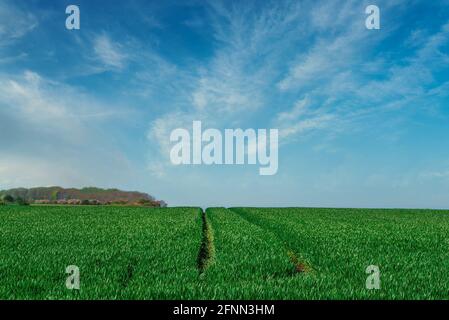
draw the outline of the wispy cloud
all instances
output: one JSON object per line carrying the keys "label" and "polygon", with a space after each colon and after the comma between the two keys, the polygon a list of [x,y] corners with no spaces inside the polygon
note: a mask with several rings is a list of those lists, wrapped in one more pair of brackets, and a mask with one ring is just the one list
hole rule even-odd
{"label": "wispy cloud", "polygon": [[[211,126],[240,126],[250,123],[253,115],[261,112],[271,115],[272,119],[265,124],[280,128],[281,137],[286,138],[328,126],[331,121],[339,118],[341,111],[336,107],[332,110],[332,103],[344,97],[340,96],[344,90],[353,89],[358,78],[346,70],[355,69],[363,60],[357,57],[366,49],[365,40],[371,36],[364,27],[364,17],[362,7],[354,2],[343,5],[336,2],[327,5],[315,4],[311,2],[279,1],[261,4],[256,2],[235,3],[231,6],[221,1],[211,1],[208,8],[208,22],[212,28],[216,44],[215,53],[209,60],[191,68],[189,105],[175,111],[171,111],[153,122],[149,131],[149,140],[161,143],[161,152],[167,152],[169,131],[181,123],[187,126],[192,119],[201,120]],[[297,48],[306,47],[305,54],[297,54]],[[309,34],[318,34],[317,39],[310,39]],[[306,94],[305,90],[310,91],[307,97],[301,100]]]}
{"label": "wispy cloud", "polygon": [[[323,124],[331,120],[335,123],[344,124],[352,129],[360,125],[374,124],[376,119],[385,112],[394,112],[403,107],[413,104],[433,93],[442,94],[441,90],[431,87],[434,82],[434,75],[448,66],[447,55],[441,52],[441,48],[448,44],[448,28],[446,23],[438,32],[415,44],[412,54],[400,58],[393,63],[385,64],[382,54],[377,54],[374,50],[385,41],[393,30],[383,30],[377,35],[363,28],[363,15],[355,15],[358,5],[348,6],[349,1],[344,7],[336,7],[332,10],[323,5],[312,15],[317,21],[319,28],[322,23],[327,24],[329,15],[337,15],[338,33],[327,32],[317,37],[313,46],[296,58],[296,62],[290,67],[287,75],[277,84],[280,91],[306,93],[319,109],[319,116],[312,120],[304,116],[301,123],[293,123],[287,131],[292,134],[301,133],[307,128],[327,128]],[[282,112],[278,115],[278,119],[297,112],[297,106],[287,113]],[[386,8],[392,8],[400,3],[390,3]],[[416,31],[411,31],[411,37],[417,37]],[[404,41],[403,46],[407,46],[410,39]],[[370,116],[373,121],[367,121]]]}
{"label": "wispy cloud", "polygon": [[170,108],[171,111],[152,122],[149,132],[149,138],[152,142],[157,141],[163,146],[161,150],[166,151],[168,133],[181,124],[189,126],[192,120],[201,120],[209,126],[218,126],[242,125],[251,118],[251,113],[269,107],[270,91],[278,73],[277,68],[280,62],[276,48],[288,43],[288,37],[294,36],[295,28],[301,21],[294,18],[299,16],[299,6],[297,2],[272,3],[264,5],[271,10],[262,10],[260,14],[254,15],[253,10],[257,9],[257,3],[253,2],[231,6],[227,6],[225,2],[213,1],[208,3],[207,12],[207,21],[201,21],[211,26],[217,46],[215,52],[212,57],[198,64],[192,65],[189,69],[177,74],[170,83],[179,83],[179,79],[183,79],[183,85],[187,77],[189,91],[183,95],[187,100],[189,104],[183,104],[181,108]]}
{"label": "wispy cloud", "polygon": [[289,110],[280,112],[277,116],[277,121],[280,122],[297,120],[299,117],[307,113],[310,106],[310,100],[306,95],[306,97],[302,99],[297,101],[293,107]]}
{"label": "wispy cloud", "polygon": [[428,179],[436,178],[439,179],[448,179],[449,181],[449,170],[444,170],[442,171],[431,171],[423,172],[421,175],[421,177]]}
{"label": "wispy cloud", "polygon": [[32,12],[28,12],[18,8],[14,4],[8,0],[0,1],[0,65],[4,65],[24,60],[29,56],[25,51],[17,52],[12,52],[7,48],[20,42],[39,25],[39,20]]}
{"label": "wispy cloud", "polygon": [[252,113],[267,107],[269,103],[269,91],[275,80],[277,72],[276,68],[279,62],[275,48],[277,44],[281,47],[283,43],[289,41],[279,36],[287,34],[292,36],[295,25],[299,23],[295,18],[299,13],[299,5],[295,2],[281,4],[273,2],[272,10],[262,11],[260,15],[254,15],[252,11],[257,8],[257,3],[251,3],[232,6],[227,6],[225,2],[213,1],[208,4],[207,10],[208,14],[206,23],[212,28],[213,36],[217,44],[216,50],[212,57],[174,75],[168,82],[173,85],[180,83],[189,90],[179,92],[184,99],[184,103],[171,105],[168,112],[152,122],[148,134],[148,138],[152,143],[157,142],[160,147],[157,154],[152,153],[151,161],[158,157],[162,163],[169,165],[168,157],[169,143],[168,138],[170,133],[174,128],[191,126],[192,120],[201,120],[207,127],[219,127],[235,125],[242,125],[250,119]]}
{"label": "wispy cloud", "polygon": [[[102,115],[114,115],[112,111],[115,107],[103,105],[94,98],[72,87],[66,85],[43,77],[39,73],[28,70],[19,76],[0,75],[0,101],[2,105],[2,111],[9,111],[13,114],[31,123],[48,122],[46,126],[59,127],[64,130],[73,126],[83,118]],[[116,110],[117,114],[122,114]]]}
{"label": "wispy cloud", "polygon": [[[0,135],[0,143],[2,147],[2,155],[0,165],[2,187],[9,186],[32,186],[38,181],[42,184],[74,184],[81,186],[89,180],[94,184],[96,175],[100,184],[109,184],[108,171],[132,174],[133,170],[127,159],[117,147],[97,130],[99,124],[107,120],[122,119],[131,113],[121,113],[120,108],[102,104],[93,97],[73,87],[50,80],[33,71],[27,71],[19,76],[0,74],[0,127],[5,134]],[[100,178],[95,172],[99,162],[104,164]]]}
{"label": "wispy cloud", "polygon": [[9,1],[5,0],[0,3],[0,46],[7,44],[13,41],[22,37],[34,29],[38,26],[38,19],[32,12],[28,12],[24,11],[13,5]]}
{"label": "wispy cloud", "polygon": [[125,67],[128,57],[123,49],[121,44],[117,42],[112,41],[108,35],[104,34],[100,34],[95,37],[94,42],[93,48],[96,55],[100,62],[104,64],[104,66],[119,70],[123,69]]}
{"label": "wispy cloud", "polygon": [[[209,2],[207,22],[212,28],[216,43],[215,52],[210,59],[190,68],[188,88],[191,94],[182,93],[183,99],[189,98],[190,104],[184,104],[153,121],[147,138],[161,145],[160,154],[167,154],[169,132],[178,126],[188,127],[193,119],[202,120],[211,126],[222,127],[251,125],[251,118],[255,115],[265,114],[265,125],[280,129],[281,145],[293,143],[303,136],[317,131],[334,136],[340,132],[368,126],[378,126],[378,120],[383,113],[394,112],[431,94],[444,95],[444,86],[431,87],[435,70],[447,64],[447,55],[440,50],[448,42],[446,24],[436,33],[410,31],[410,37],[405,37],[402,47],[410,46],[410,39],[426,34],[426,38],[421,41],[415,41],[410,53],[393,62],[388,60],[388,54],[379,49],[400,26],[398,21],[384,25],[380,32],[365,29],[365,4],[358,1],[336,2],[283,1],[263,4],[252,2],[227,4],[220,1]],[[382,12],[402,12],[404,4],[399,1],[382,2]],[[181,83],[172,77],[174,83]]]}

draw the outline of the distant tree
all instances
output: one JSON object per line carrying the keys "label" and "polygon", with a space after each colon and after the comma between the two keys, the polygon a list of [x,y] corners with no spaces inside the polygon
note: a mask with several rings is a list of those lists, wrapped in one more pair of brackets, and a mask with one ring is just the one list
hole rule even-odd
{"label": "distant tree", "polygon": [[19,197],[18,196],[15,200],[15,202],[16,204],[24,206],[24,205],[28,205],[28,204],[23,198]]}
{"label": "distant tree", "polygon": [[59,192],[60,191],[56,190],[52,192],[51,195],[51,199],[52,201],[56,201],[59,200]]}
{"label": "distant tree", "polygon": [[4,195],[2,198],[3,202],[8,203],[8,202],[10,203],[14,202],[14,198],[10,195]]}
{"label": "distant tree", "polygon": [[81,205],[90,205],[90,204],[89,200],[82,200]]}
{"label": "distant tree", "polygon": [[161,209],[162,208],[166,208],[167,207],[167,203],[165,201],[161,200],[162,201],[159,201]]}

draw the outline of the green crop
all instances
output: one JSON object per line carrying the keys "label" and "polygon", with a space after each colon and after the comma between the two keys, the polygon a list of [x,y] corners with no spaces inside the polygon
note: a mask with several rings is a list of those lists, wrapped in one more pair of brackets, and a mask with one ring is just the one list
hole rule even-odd
{"label": "green crop", "polygon": [[[284,298],[324,299],[449,299],[449,212],[425,210],[380,210],[358,209],[310,209],[304,208],[268,209],[257,209],[232,209],[245,219],[273,234],[313,271],[297,274],[292,283],[296,288],[296,292]],[[380,268],[381,290],[367,290],[365,284],[367,276],[365,269],[372,264]],[[302,281],[304,273],[312,274],[312,281]]]}
{"label": "green crop", "polygon": [[[196,260],[198,253],[198,245],[201,240],[201,227],[200,210],[191,208],[159,209],[109,207],[35,207],[3,207],[0,211],[0,232],[1,236],[0,257],[0,298],[5,299],[148,299],[190,298],[198,275]],[[80,271],[80,290],[68,290],[64,284],[68,275],[64,272],[69,265],[76,265]]]}
{"label": "green crop", "polygon": [[282,250],[281,244],[275,237],[256,225],[250,223],[233,212],[222,208],[207,209],[206,214],[213,233],[213,242],[215,250],[212,263],[206,271],[205,280],[207,286],[203,289],[208,291],[207,297],[215,299],[242,299],[283,298],[283,288],[278,286],[282,280],[291,276],[294,271],[294,267],[289,261],[286,250]]}
{"label": "green crop", "polygon": [[[199,208],[175,208],[32,206],[28,207],[0,206],[0,299],[449,299],[449,212],[426,210],[320,209],[300,208],[209,208],[204,215]],[[66,267],[70,265],[78,266],[80,271],[80,290],[66,289]],[[368,290],[365,285],[368,275],[365,271],[372,264],[380,269],[380,290]]]}

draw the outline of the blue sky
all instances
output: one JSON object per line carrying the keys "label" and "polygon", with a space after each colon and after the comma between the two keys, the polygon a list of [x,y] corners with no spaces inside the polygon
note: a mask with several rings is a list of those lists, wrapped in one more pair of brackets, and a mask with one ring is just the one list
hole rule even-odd
{"label": "blue sky", "polygon": [[[257,206],[405,207],[449,208],[449,1],[282,1],[76,1],[0,1],[0,188],[59,185],[67,187],[98,186],[145,191],[173,205],[230,206],[248,205]],[[201,120],[205,128],[278,128],[280,133],[279,170],[275,176],[259,176],[257,166],[172,166],[169,159],[169,133],[176,127],[190,128],[193,120]],[[381,9],[381,30],[366,30],[365,6],[375,4]],[[67,30],[65,8],[71,4],[79,5],[81,12],[81,30]]]}

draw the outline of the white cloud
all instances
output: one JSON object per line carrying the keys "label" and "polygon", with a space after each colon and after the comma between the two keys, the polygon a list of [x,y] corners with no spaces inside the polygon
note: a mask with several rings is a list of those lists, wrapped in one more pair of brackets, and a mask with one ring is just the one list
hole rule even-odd
{"label": "white cloud", "polygon": [[[381,32],[372,32],[365,28],[364,4],[358,1],[338,2],[288,1],[264,3],[254,2],[235,3],[231,5],[215,0],[210,5],[208,20],[211,24],[215,41],[214,52],[210,59],[183,69],[175,76],[169,75],[166,82],[172,85],[187,84],[188,92],[182,92],[176,96],[185,102],[181,106],[176,103],[166,104],[169,111],[151,123],[148,140],[159,145],[158,156],[168,155],[170,128],[191,126],[191,120],[201,120],[210,126],[221,127],[252,127],[255,117],[259,116],[267,127],[278,128],[282,145],[296,141],[298,137],[319,131],[323,133],[323,139],[343,131],[383,126],[378,120],[387,112],[393,112],[428,96],[444,94],[445,87],[431,88],[433,73],[439,65],[447,63],[447,56],[441,48],[446,42],[447,27],[443,26],[439,32],[418,43],[410,49],[410,38],[402,44],[409,49],[410,56],[392,60],[388,53],[379,49],[404,21],[399,19],[383,26]],[[389,1],[382,4],[383,13],[400,12],[404,5],[401,1]],[[412,38],[420,36],[416,31]]]}
{"label": "white cloud", "polygon": [[336,115],[327,113],[326,111],[319,108],[313,107],[313,103],[308,95],[302,99],[298,100],[290,110],[278,113],[274,122],[274,126],[280,130],[279,135],[282,140],[282,144],[288,143],[290,138],[299,134],[304,134],[310,131],[326,128],[333,120],[337,120]]}
{"label": "white cloud", "polygon": [[[197,65],[192,65],[189,71],[180,72],[166,81],[172,85],[183,84],[189,91],[180,91],[176,96],[187,97],[189,103],[181,106],[174,104],[169,106],[172,111],[174,107],[176,112],[171,111],[152,122],[148,138],[153,143],[158,143],[160,153],[167,154],[169,131],[177,126],[187,127],[191,126],[192,120],[200,120],[209,127],[219,128],[224,127],[242,126],[252,118],[252,114],[267,107],[272,107],[269,103],[270,91],[278,73],[277,66],[280,62],[276,48],[281,48],[285,45],[291,47],[290,39],[298,36],[294,26],[303,22],[297,18],[300,12],[298,2],[289,2],[264,4],[264,10],[255,15],[253,10],[257,7],[257,3],[244,3],[234,6],[227,6],[224,2],[215,1],[209,3],[208,14],[208,22],[212,27],[212,33],[216,42],[216,50],[211,59],[202,61]],[[152,162],[156,155],[152,154]]]}
{"label": "white cloud", "polygon": [[[281,2],[264,3],[262,11],[255,2],[242,3],[234,6],[227,6],[224,2],[215,1],[210,3],[209,13],[214,37],[217,43],[217,49],[214,55],[208,63],[201,65],[196,89],[192,92],[192,101],[195,108],[202,111],[220,115],[224,120],[241,117],[243,114],[256,111],[267,106],[267,97],[271,95],[269,91],[273,86],[274,80],[279,73],[278,65],[283,62],[279,50],[291,48],[292,44],[289,40],[300,37],[296,29],[303,22],[298,18],[301,13],[300,6],[297,2]],[[258,14],[253,13],[258,9]]]}
{"label": "white cloud", "polygon": [[[278,112],[276,123],[284,128],[284,135],[293,135],[303,133],[307,130],[329,128],[326,124],[331,120],[340,131],[343,124],[353,129],[359,126],[375,125],[375,119],[386,112],[394,112],[406,106],[424,106],[431,103],[418,103],[431,95],[443,95],[445,86],[440,84],[437,88],[432,88],[434,81],[434,73],[449,66],[448,57],[441,49],[449,42],[448,24],[443,25],[439,31],[416,43],[410,55],[386,63],[383,51],[374,51],[393,30],[383,30],[377,34],[367,31],[363,25],[363,16],[356,11],[361,6],[349,1],[342,7],[335,3],[317,7],[316,11],[311,12],[317,29],[310,31],[317,35],[312,45],[305,53],[300,53],[291,65],[287,74],[278,83],[279,90],[286,94],[305,94],[315,103],[307,108],[311,111],[319,105],[318,113],[312,119],[304,115],[298,123],[290,120],[299,110],[295,107],[288,111]],[[384,9],[395,8],[401,4],[397,2],[389,2]],[[412,39],[425,32],[410,31]],[[334,17],[335,23],[329,24],[331,30],[324,28],[329,22],[330,17]],[[403,47],[410,46],[410,39],[406,39]],[[407,116],[404,112],[397,117]],[[336,7],[330,11],[328,6]]]}
{"label": "white cloud", "polygon": [[444,170],[442,171],[433,171],[423,172],[421,175],[421,177],[426,178],[431,178],[444,179],[448,179],[449,181],[449,170]]}
{"label": "white cloud", "polygon": [[167,156],[164,158],[168,158],[170,147],[170,140],[169,140],[171,131],[177,128],[184,128],[188,129],[191,128],[193,120],[196,120],[194,114],[190,115],[179,111],[174,111],[158,118],[152,122],[150,130],[147,133],[147,137],[149,141],[156,143],[156,148],[158,148],[161,154]]}
{"label": "white cloud", "polygon": [[94,40],[94,51],[97,57],[105,66],[120,70],[123,69],[126,64],[128,57],[120,44],[111,40],[109,36],[105,34],[101,34],[96,36]]}
{"label": "white cloud", "polygon": [[0,1],[0,65],[10,64],[28,57],[26,52],[10,52],[9,47],[18,43],[27,35],[35,29],[40,24],[37,18],[33,13],[22,10],[16,7],[13,3],[8,0]]}
{"label": "white cloud", "polygon": [[285,125],[280,127],[280,135],[279,133],[280,138],[288,138],[295,135],[304,133],[307,131],[326,128],[330,124],[332,120],[335,120],[336,116],[329,114],[326,114],[317,116],[298,121],[290,125]]}
{"label": "white cloud", "polygon": [[30,12],[26,12],[18,8],[13,5],[8,1],[3,1],[0,4],[0,46],[7,44],[22,37],[34,29],[38,26],[38,20],[35,15]]}
{"label": "white cloud", "polygon": [[403,106],[409,104],[411,99],[418,99],[426,96],[429,94],[436,94],[439,90],[430,87],[434,81],[434,75],[435,70],[440,71],[441,68],[449,68],[449,62],[448,56],[439,50],[449,43],[449,22],[441,27],[440,31],[428,37],[426,41],[423,41],[416,51],[415,54],[409,57],[405,57],[403,63],[394,64],[386,71],[388,76],[383,80],[374,80],[360,86],[357,91],[360,97],[379,103],[380,102],[386,104],[385,101]]}
{"label": "white cloud", "polygon": [[[26,71],[23,75],[15,76],[0,74],[0,127],[2,131],[0,142],[2,146],[0,164],[0,183],[5,187],[47,185],[62,184],[68,186],[98,185],[109,186],[127,181],[125,176],[134,175],[136,171],[127,158],[102,131],[102,120],[124,119],[125,113],[118,107],[99,103],[95,98],[66,85],[49,80],[32,71]],[[130,109],[126,114],[130,115]]]}
{"label": "white cloud", "polygon": [[[168,128],[180,122],[189,126],[192,120],[201,120],[211,126],[221,127],[244,126],[252,121],[252,115],[261,112],[271,114],[273,120],[267,124],[280,129],[280,135],[285,138],[326,127],[337,117],[323,107],[314,109],[308,97],[298,101],[291,110],[285,110],[286,101],[280,106],[272,105],[276,100],[272,97],[281,96],[288,90],[298,87],[294,83],[301,81],[307,83],[310,78],[325,78],[330,75],[339,75],[339,71],[350,63],[355,63],[353,57],[360,52],[355,45],[366,36],[362,32],[354,33],[351,28],[356,22],[349,23],[349,28],[334,40],[324,39],[316,44],[305,57],[305,61],[290,70],[289,75],[285,75],[285,70],[291,56],[308,40],[309,34],[317,30],[310,30],[309,10],[319,10],[322,4],[301,3],[290,1],[265,3],[261,6],[255,2],[246,2],[230,6],[218,1],[210,2],[209,19],[217,45],[215,53],[210,59],[199,66],[197,72],[192,72],[189,79],[192,85],[190,95],[190,105],[185,105],[177,111],[162,116],[151,124],[149,140],[160,144],[159,152],[168,154],[169,144],[168,140],[169,132]],[[337,14],[339,28],[355,16],[357,9],[344,7]],[[342,63],[336,64],[335,54],[343,52]],[[285,90],[277,91],[275,86],[280,81],[285,83]],[[179,79],[172,79],[171,83],[179,83]],[[312,28],[322,28],[312,23]],[[272,111],[281,108],[277,114]],[[339,8],[336,2],[332,7]],[[338,89],[335,81],[334,90]],[[362,15],[358,20],[364,19]]]}
{"label": "white cloud", "polygon": [[[314,44],[304,53],[299,54],[296,59],[296,63],[292,65],[287,76],[282,79],[278,84],[279,89],[284,91],[289,90],[297,90],[324,81],[328,81],[334,76],[345,70],[349,70],[361,64],[365,61],[367,51],[374,43],[379,41],[379,38],[372,39],[371,34],[363,27],[362,20],[363,16],[355,17],[352,11],[341,13],[341,7],[336,6],[335,10],[332,14],[337,14],[341,19],[345,21],[340,32],[336,34],[328,33],[317,37]],[[317,10],[323,10],[320,5]],[[389,32],[385,31],[384,36]],[[334,24],[327,24],[330,26]]]}
{"label": "white cloud", "polygon": [[2,155],[0,162],[0,184],[2,189],[19,186],[25,187],[26,186],[33,187],[37,186],[36,183],[40,186],[65,185],[69,185],[73,184],[78,185],[83,185],[83,181],[85,176],[73,168],[65,161],[60,163],[51,161],[45,158],[35,157],[12,156]]}
{"label": "white cloud", "polygon": [[54,81],[49,80],[34,72],[29,70],[24,72],[22,76],[10,76],[0,74],[0,101],[1,107],[0,111],[7,113],[22,123],[27,123],[28,126],[38,128],[44,128],[45,131],[51,131],[58,132],[59,137],[65,137],[69,140],[78,139],[82,139],[86,136],[84,133],[86,121],[90,118],[100,119],[123,116],[123,112],[117,106],[103,105],[93,97],[71,87]]}
{"label": "white cloud", "polygon": [[304,115],[308,110],[310,103],[309,98],[306,96],[305,98],[297,101],[292,109],[288,111],[280,112],[277,116],[277,121],[280,122],[288,121],[297,120],[299,116]]}
{"label": "white cloud", "polygon": [[31,71],[26,71],[21,77],[11,77],[3,75],[0,79],[0,101],[2,105],[2,111],[8,113],[26,123],[30,126],[40,126],[44,124],[44,128],[48,130],[52,128],[58,131],[69,132],[76,125],[75,121],[68,120],[70,110],[66,107],[66,102],[56,101],[60,99],[59,93],[52,92],[52,84],[43,79],[40,75]]}

